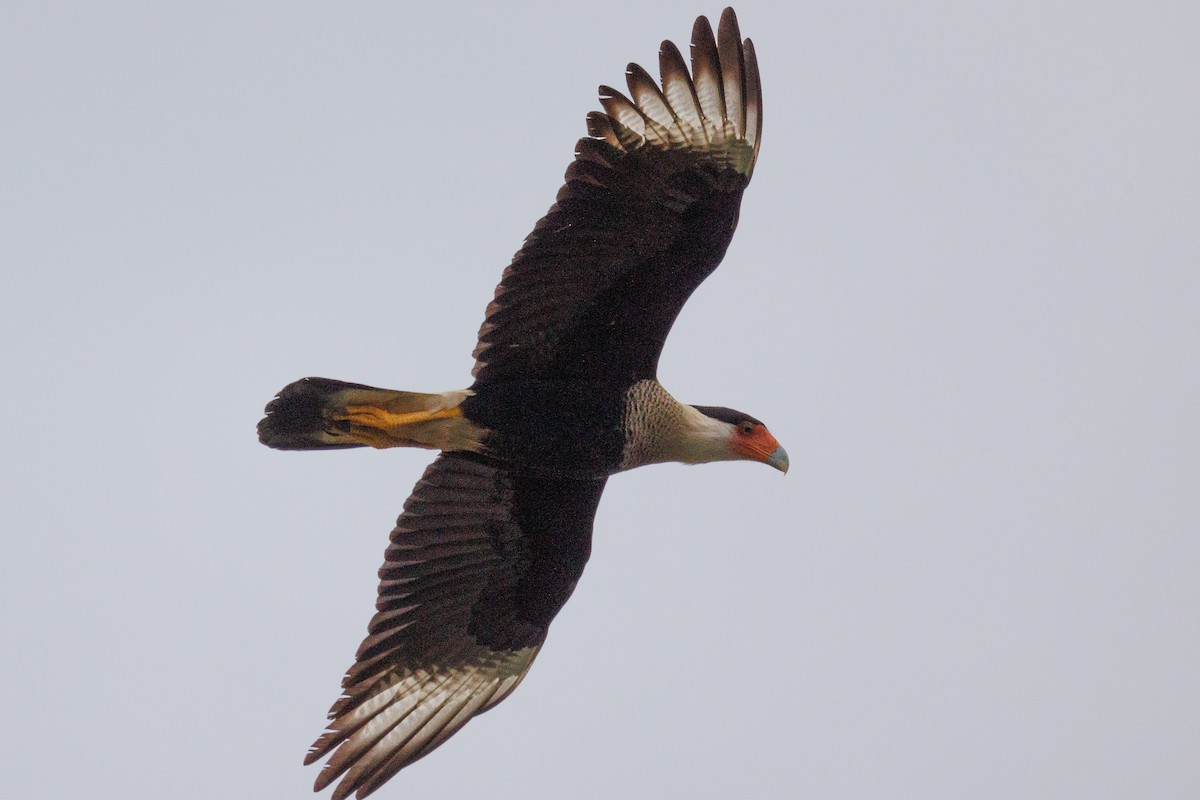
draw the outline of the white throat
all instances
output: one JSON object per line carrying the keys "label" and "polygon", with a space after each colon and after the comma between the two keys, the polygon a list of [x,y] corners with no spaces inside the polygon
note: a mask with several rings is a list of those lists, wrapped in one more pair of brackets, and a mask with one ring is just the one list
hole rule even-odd
{"label": "white throat", "polygon": [[692,464],[706,463],[724,460],[731,460],[733,456],[730,451],[729,442],[733,428],[730,424],[706,415],[689,405],[681,404],[684,412],[681,434],[678,440],[678,447],[671,460]]}

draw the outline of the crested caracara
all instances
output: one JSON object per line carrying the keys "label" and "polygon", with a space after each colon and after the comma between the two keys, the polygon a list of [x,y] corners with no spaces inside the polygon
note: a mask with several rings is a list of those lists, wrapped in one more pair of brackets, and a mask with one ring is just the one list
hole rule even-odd
{"label": "crested caracara", "polygon": [[660,48],[661,87],[637,64],[627,67],[629,95],[601,86],[602,112],[592,112],[555,202],[504,272],[479,333],[471,388],[435,394],[394,391],[321,378],[301,379],[284,388],[269,404],[257,430],[262,443],[281,450],[411,446],[440,450],[404,505],[381,567],[377,611],[329,715],[328,729],[311,747],[306,764],[330,756],[315,782],[318,791],[341,777],[333,798],[368,795],[404,767],[435,749],[473,717],[505,699],[523,679],[546,637],[549,624],[574,589],[590,552],[594,513],[609,475],[651,463],[751,460],[787,471],[788,456],[762,422],[743,412],[678,402],[655,378],[664,340],[687,298],[722,259],[737,224],[741,196],[750,179],[761,142],[762,104],[757,63],[751,41],[741,39],[733,10],[725,9],[716,37],[703,16],[692,28],[690,73],[678,49],[669,41]]}

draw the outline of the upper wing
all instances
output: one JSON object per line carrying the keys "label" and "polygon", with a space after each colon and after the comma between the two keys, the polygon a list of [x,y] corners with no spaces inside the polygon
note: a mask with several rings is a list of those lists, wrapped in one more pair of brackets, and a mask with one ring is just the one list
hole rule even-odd
{"label": "upper wing", "polygon": [[590,553],[592,522],[605,480],[555,480],[509,470],[467,453],[441,454],[416,485],[393,532],[381,573],[377,612],[343,684],[343,697],[331,708],[329,729],[315,742],[305,761],[311,764],[337,747],[315,782],[318,792],[346,772],[332,796],[339,800],[356,791],[360,799],[378,788],[401,768],[432,751],[474,716],[501,701],[519,684],[541,646],[551,620],[569,597]]}
{"label": "upper wing", "polygon": [[761,90],[753,45],[742,41],[732,9],[724,10],[715,42],[707,18],[699,17],[692,30],[692,77],[675,45],[665,41],[660,49],[661,91],[643,68],[631,63],[626,72],[632,100],[605,86],[600,89],[605,112],[588,115],[589,138],[581,139],[555,204],[537,225],[506,270],[486,314],[474,355],[476,384],[510,379],[599,378],[634,380],[653,377],[666,335],[688,296],[721,261],[736,225],[741,195],[750,178],[761,141]]}

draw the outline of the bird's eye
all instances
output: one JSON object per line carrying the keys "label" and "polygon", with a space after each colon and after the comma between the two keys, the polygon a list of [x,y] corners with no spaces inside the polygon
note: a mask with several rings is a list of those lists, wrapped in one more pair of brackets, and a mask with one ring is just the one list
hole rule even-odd
{"label": "bird's eye", "polygon": [[740,423],[739,430],[742,435],[750,435],[754,430],[754,424],[748,421]]}

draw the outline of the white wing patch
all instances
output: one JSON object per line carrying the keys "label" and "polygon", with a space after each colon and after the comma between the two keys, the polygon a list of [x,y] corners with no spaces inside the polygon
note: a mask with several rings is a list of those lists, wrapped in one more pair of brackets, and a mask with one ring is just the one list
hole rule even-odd
{"label": "white wing patch", "polygon": [[600,86],[600,101],[606,112],[588,116],[589,134],[625,151],[646,147],[662,150],[686,148],[709,152],[714,160],[733,168],[743,175],[751,175],[761,141],[761,88],[756,58],[751,40],[741,40],[733,10],[726,9],[721,18],[716,39],[706,18],[699,17],[692,32],[690,74],[679,51],[672,42],[664,41],[659,52],[662,90],[642,67],[630,63],[626,72],[630,98],[608,86]]}

